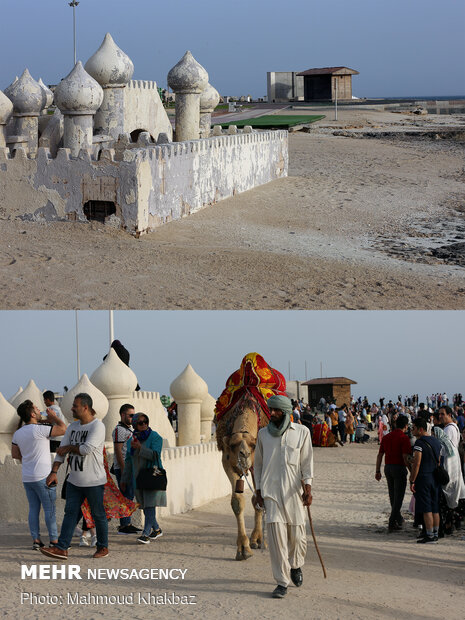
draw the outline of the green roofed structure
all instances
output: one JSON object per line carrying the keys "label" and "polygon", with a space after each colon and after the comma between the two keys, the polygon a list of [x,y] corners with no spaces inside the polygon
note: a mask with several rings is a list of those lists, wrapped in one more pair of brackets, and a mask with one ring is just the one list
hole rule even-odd
{"label": "green roofed structure", "polygon": [[266,115],[253,118],[248,118],[243,120],[219,123],[223,129],[235,124],[238,127],[251,126],[258,129],[271,129],[275,128],[284,129],[288,129],[293,126],[310,124],[324,118],[324,115]]}

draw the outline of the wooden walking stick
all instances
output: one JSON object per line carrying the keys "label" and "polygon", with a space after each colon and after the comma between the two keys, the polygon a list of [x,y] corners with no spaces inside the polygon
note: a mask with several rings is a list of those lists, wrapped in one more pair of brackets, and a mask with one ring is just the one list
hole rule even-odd
{"label": "wooden walking stick", "polygon": [[[307,506],[307,512],[310,524],[310,527],[314,544],[321,564],[325,580],[327,577],[327,575],[324,563],[317,543],[315,534],[313,526],[312,518],[310,508],[310,506]],[[305,487],[303,483],[301,484],[305,494]]]}

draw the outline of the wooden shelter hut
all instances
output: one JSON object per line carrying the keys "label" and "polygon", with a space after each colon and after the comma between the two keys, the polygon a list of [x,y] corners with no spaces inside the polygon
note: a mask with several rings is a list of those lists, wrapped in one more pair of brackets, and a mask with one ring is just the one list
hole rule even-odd
{"label": "wooden shelter hut", "polygon": [[358,383],[345,377],[328,377],[322,378],[312,379],[301,384],[308,386],[308,402],[310,406],[317,406],[322,396],[328,402],[334,402],[338,407],[345,403],[349,405],[351,401],[351,385]]}
{"label": "wooden shelter hut", "polygon": [[352,75],[359,75],[358,71],[345,67],[328,67],[311,69],[295,74],[304,77],[304,101],[332,101],[336,100],[340,101],[352,99]]}

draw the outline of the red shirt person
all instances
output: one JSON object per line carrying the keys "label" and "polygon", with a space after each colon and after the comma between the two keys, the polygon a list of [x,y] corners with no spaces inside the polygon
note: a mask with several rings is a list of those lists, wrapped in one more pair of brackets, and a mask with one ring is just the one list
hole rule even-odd
{"label": "red shirt person", "polygon": [[383,437],[377,457],[375,477],[377,481],[381,480],[381,466],[383,455],[385,459],[385,466],[384,471],[388,487],[391,509],[391,514],[389,518],[389,531],[401,530],[404,519],[401,515],[401,510],[406,488],[407,478],[407,470],[410,469],[410,458],[412,450],[409,438],[405,433],[408,427],[408,418],[403,415],[399,415],[396,421],[396,428],[392,431]]}

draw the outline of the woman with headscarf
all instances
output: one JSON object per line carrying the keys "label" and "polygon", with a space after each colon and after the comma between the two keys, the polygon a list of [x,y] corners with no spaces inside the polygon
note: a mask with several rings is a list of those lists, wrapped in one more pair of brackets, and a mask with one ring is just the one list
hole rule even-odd
{"label": "woman with headscarf", "polygon": [[137,539],[137,543],[147,544],[163,535],[156,518],[156,506],[167,506],[166,490],[151,490],[137,487],[137,477],[142,469],[162,468],[161,453],[163,446],[163,438],[149,427],[149,417],[143,413],[137,413],[133,419],[133,426],[135,430],[131,439],[127,443],[128,448],[126,453],[124,470],[121,481],[122,491],[132,479],[136,500],[144,511],[145,520],[143,532]]}
{"label": "woman with headscarf", "polygon": [[459,505],[460,500],[465,500],[465,484],[463,479],[459,454],[457,449],[448,437],[442,428],[438,426],[433,427],[434,436],[440,441],[442,447],[443,465],[449,475],[449,480],[448,484],[442,487],[442,491],[440,499],[440,515],[444,531],[447,535],[452,533],[454,521],[460,521],[460,516],[456,511]]}

